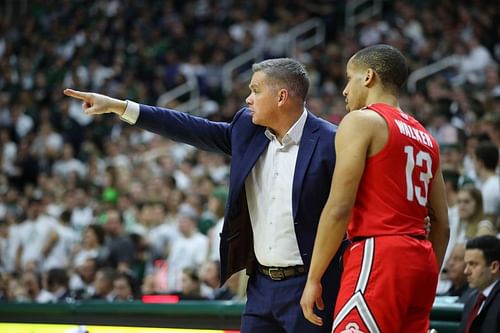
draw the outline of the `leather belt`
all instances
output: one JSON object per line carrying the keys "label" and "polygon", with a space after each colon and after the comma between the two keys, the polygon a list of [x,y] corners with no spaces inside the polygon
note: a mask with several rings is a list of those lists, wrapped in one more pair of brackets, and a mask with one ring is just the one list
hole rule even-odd
{"label": "leather belt", "polygon": [[271,267],[263,266],[258,264],[257,266],[260,273],[267,276],[273,280],[279,281],[296,276],[300,275],[305,274],[306,270],[304,265],[285,267]]}

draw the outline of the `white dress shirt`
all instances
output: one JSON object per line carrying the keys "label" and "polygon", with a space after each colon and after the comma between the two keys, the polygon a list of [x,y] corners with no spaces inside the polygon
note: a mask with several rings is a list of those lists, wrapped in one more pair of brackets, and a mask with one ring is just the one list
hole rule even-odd
{"label": "white dress shirt", "polygon": [[479,309],[478,313],[480,313],[481,312],[484,305],[486,299],[492,291],[493,289],[500,280],[498,279],[497,279],[486,288],[482,291],[482,293],[485,297],[485,299],[482,303]]}
{"label": "white dress shirt", "polygon": [[261,265],[273,267],[285,267],[303,264],[298,245],[294,227],[292,203],[292,191],[293,181],[300,140],[307,117],[305,109],[300,117],[283,138],[281,143],[268,128],[265,133],[270,142],[268,146],[251,171],[245,182],[245,187],[253,234],[254,250],[258,261]]}

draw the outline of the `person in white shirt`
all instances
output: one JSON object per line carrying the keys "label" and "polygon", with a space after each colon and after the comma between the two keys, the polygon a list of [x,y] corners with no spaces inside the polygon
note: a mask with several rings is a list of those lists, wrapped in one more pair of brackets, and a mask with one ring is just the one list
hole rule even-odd
{"label": "person in white shirt", "polygon": [[167,259],[168,266],[167,277],[167,287],[169,291],[174,292],[181,291],[182,270],[187,267],[199,267],[206,259],[208,255],[208,238],[197,230],[197,222],[198,216],[193,213],[189,214],[185,212],[180,213],[178,219],[179,236],[173,241],[169,255]]}
{"label": "person in white shirt", "polygon": [[482,142],[477,147],[475,151],[475,169],[479,179],[479,185],[483,198],[484,213],[491,222],[495,224],[500,217],[500,176],[496,173],[499,157],[499,150],[492,142]]}

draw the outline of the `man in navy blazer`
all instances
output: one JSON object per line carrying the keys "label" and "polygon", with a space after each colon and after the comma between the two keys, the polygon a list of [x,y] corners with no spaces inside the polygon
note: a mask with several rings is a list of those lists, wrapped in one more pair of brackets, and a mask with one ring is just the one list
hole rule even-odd
{"label": "man in navy blazer", "polygon": [[463,333],[496,333],[500,332],[500,240],[491,234],[470,239],[466,244],[465,259],[465,271],[470,287],[477,289],[469,298],[464,307],[462,319],[458,332]]}
{"label": "man in navy blazer", "polygon": [[271,59],[253,65],[253,75],[249,86],[250,93],[246,100],[248,106],[238,111],[231,123],[213,122],[173,110],[124,101],[97,94],[66,89],[64,94],[82,100],[85,114],[116,113],[126,122],[177,141],[187,143],[204,150],[232,155],[229,190],[220,247],[221,267],[221,283],[240,270],[245,269],[250,277],[247,289],[247,302],[242,319],[242,332],[272,333],[277,332],[330,332],[332,325],[332,315],[339,286],[341,270],[340,257],[342,248],[332,261],[323,280],[323,297],[325,303],[319,314],[323,314],[324,324],[320,327],[310,324],[303,316],[299,303],[305,283],[320,214],[328,196],[335,162],[334,140],[336,129],[334,125],[315,116],[305,109],[305,100],[309,86],[309,79],[302,65],[293,59]]}

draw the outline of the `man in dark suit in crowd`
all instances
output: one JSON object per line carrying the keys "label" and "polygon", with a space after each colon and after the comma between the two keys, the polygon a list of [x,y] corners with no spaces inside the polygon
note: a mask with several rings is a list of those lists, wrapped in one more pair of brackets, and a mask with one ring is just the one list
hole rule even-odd
{"label": "man in dark suit in crowd", "polygon": [[482,236],[469,240],[466,245],[465,260],[466,266],[465,271],[471,288],[476,288],[477,290],[469,299],[465,305],[461,325],[460,323],[459,333],[496,333],[500,332],[500,240],[493,236]]}
{"label": "man in dark suit in crowd", "polygon": [[82,100],[85,114],[116,113],[124,121],[173,140],[190,144],[200,149],[227,154],[232,157],[229,191],[220,246],[221,270],[221,284],[233,274],[245,268],[250,277],[247,292],[247,303],[242,319],[242,332],[272,333],[277,332],[330,332],[332,325],[332,314],[338,289],[341,270],[340,257],[342,246],[323,277],[323,292],[324,306],[320,309],[326,321],[322,327],[314,326],[304,318],[300,309],[299,302],[305,283],[320,214],[328,196],[335,162],[334,142],[336,126],[313,115],[305,109],[305,101],[309,86],[309,78],[302,65],[293,59],[270,59],[254,65],[249,96],[245,99],[248,106],[237,111],[231,123],[213,122],[173,110],[120,100],[99,94],[65,90],[66,95]]}

